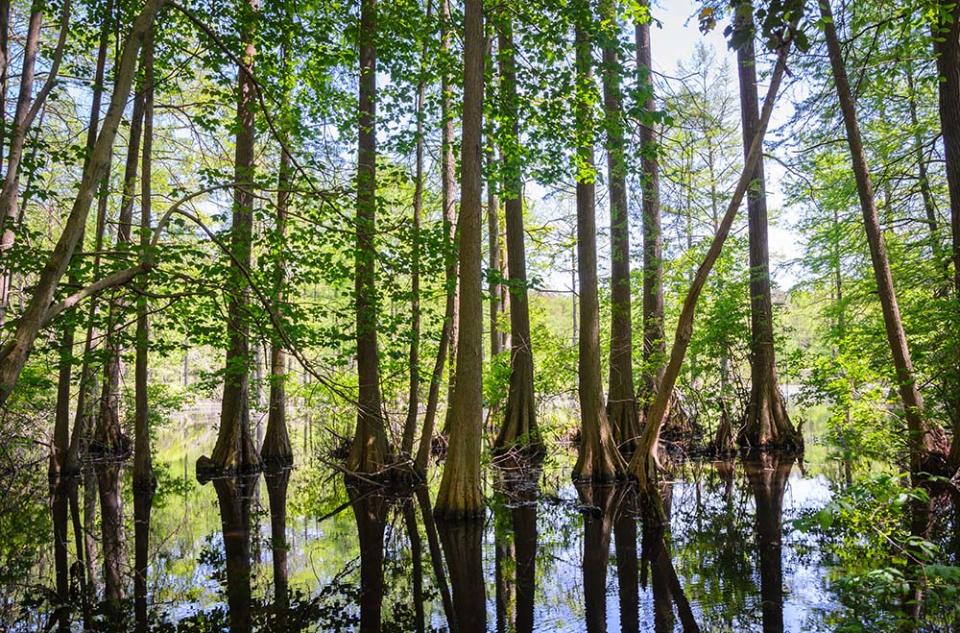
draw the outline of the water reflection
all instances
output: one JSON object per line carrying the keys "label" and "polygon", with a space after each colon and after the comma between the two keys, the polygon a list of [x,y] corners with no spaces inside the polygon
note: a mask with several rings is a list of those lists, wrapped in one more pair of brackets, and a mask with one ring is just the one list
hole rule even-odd
{"label": "water reflection", "polygon": [[216,493],[220,512],[225,563],[225,579],[229,618],[229,628],[232,633],[244,633],[251,630],[251,565],[250,542],[250,508],[259,474],[230,476],[213,479],[212,483]]}
{"label": "water reflection", "polygon": [[778,633],[784,630],[783,599],[782,536],[783,499],[790,473],[796,460],[794,456],[770,453],[764,453],[756,457],[743,462],[747,479],[755,500],[755,518],[760,570],[760,589],[762,601],[762,628],[765,633]]}
{"label": "water reflection", "polygon": [[[80,478],[52,482],[45,509],[49,557],[35,560],[36,585],[49,587],[44,594],[9,599],[24,617],[0,615],[0,628],[61,630],[322,631],[427,631],[521,633],[556,631],[619,631],[623,633],[713,630],[830,631],[830,621],[815,614],[833,607],[818,553],[795,544],[783,526],[799,507],[821,507],[828,491],[824,482],[802,476],[793,457],[769,454],[745,460],[690,464],[660,490],[666,522],[647,520],[631,487],[573,487],[547,467],[519,472],[491,468],[487,520],[460,524],[434,521],[429,489],[388,490],[346,483],[342,477],[308,470],[273,470],[263,474],[222,478],[205,485],[162,478],[157,492],[136,489],[119,463],[93,463]],[[943,542],[960,542],[956,524],[960,499],[943,494],[915,515],[915,535],[937,538],[934,522],[948,520]],[[919,624],[920,581],[894,607]],[[85,510],[92,489],[94,504],[93,523]]]}

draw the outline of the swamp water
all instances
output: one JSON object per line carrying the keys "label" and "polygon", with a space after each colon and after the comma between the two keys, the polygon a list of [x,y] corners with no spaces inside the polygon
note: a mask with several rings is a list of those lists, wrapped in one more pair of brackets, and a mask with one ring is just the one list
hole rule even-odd
{"label": "swamp water", "polygon": [[[235,630],[527,632],[570,631],[829,631],[861,621],[885,621],[875,613],[858,614],[815,538],[793,526],[796,519],[821,509],[844,484],[843,468],[823,458],[801,462],[792,457],[773,455],[724,461],[685,461],[662,488],[661,497],[670,528],[659,530],[640,520],[634,498],[625,487],[576,488],[568,478],[576,450],[558,449],[537,472],[519,478],[487,466],[485,521],[455,525],[434,521],[429,511],[440,476],[436,468],[429,486],[402,494],[346,486],[342,475],[319,462],[301,462],[295,469],[197,484],[192,460],[160,464],[159,486],[146,513],[146,497],[133,491],[128,470],[111,464],[92,465],[77,489],[61,488],[37,515],[3,519],[4,531],[21,542],[6,543],[7,563],[0,592],[0,628],[17,630],[109,630],[214,631]],[[960,504],[954,495],[953,506],[931,516],[932,531],[955,545]],[[918,630],[956,630],[951,623],[932,621]],[[74,540],[71,503],[81,524],[82,539]],[[66,605],[57,600],[57,584],[72,597]],[[147,563],[146,578],[135,575],[136,560]],[[81,587],[82,567],[90,571],[94,583]],[[79,562],[77,548],[93,554],[93,561]],[[901,612],[905,605],[891,603],[884,608]]]}

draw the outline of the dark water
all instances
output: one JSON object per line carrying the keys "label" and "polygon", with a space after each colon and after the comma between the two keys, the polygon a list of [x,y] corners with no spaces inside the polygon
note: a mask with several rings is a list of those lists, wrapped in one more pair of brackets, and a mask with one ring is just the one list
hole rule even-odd
{"label": "dark water", "polygon": [[[162,470],[155,496],[133,490],[128,472],[116,464],[92,465],[81,482],[60,486],[33,522],[23,517],[24,542],[19,575],[11,578],[9,552],[0,605],[0,626],[15,630],[81,629],[216,631],[224,630],[397,631],[834,631],[843,605],[826,562],[812,538],[792,527],[792,520],[827,503],[842,480],[835,465],[797,462],[793,457],[766,455],[763,459],[685,462],[660,492],[667,528],[639,518],[636,497],[625,487],[575,488],[569,481],[571,455],[563,454],[523,478],[489,467],[486,520],[464,524],[436,523],[429,512],[437,483],[408,492],[346,486],[342,476],[322,465],[198,484],[186,459]],[[87,569],[93,581],[81,583]],[[78,551],[93,557],[81,562]]]}

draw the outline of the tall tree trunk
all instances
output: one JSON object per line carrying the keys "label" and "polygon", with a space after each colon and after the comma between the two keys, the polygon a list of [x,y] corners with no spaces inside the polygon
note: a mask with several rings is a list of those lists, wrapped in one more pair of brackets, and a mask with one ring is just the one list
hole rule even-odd
{"label": "tall tree trunk", "polygon": [[[643,284],[642,301],[643,315],[644,410],[658,390],[663,370],[662,360],[666,353],[665,347],[661,216],[660,205],[658,145],[653,119],[656,108],[653,86],[650,18],[636,22],[635,29],[637,56],[638,80],[643,87],[646,98],[643,105],[645,120],[641,123],[640,134],[642,184]],[[641,0],[641,4],[649,10],[649,0]]]}
{"label": "tall tree trunk", "polygon": [[[98,304],[97,297],[92,297],[88,309],[87,329],[82,360],[73,432],[69,428],[75,325],[67,319],[60,337],[58,368],[58,379],[54,439],[57,454],[66,454],[60,469],[72,475],[80,472],[79,457],[81,441],[87,442],[86,399],[94,392],[90,385],[93,378],[90,356],[93,345],[93,323]],[[100,32],[85,147],[84,171],[89,164],[98,135],[100,112],[102,105],[105,71],[114,7],[114,0],[106,0]],[[97,211],[93,275],[98,278],[100,269],[100,254],[103,242],[107,208],[105,187],[101,187]],[[68,278],[71,285],[79,284],[77,269],[73,267]],[[82,227],[78,242],[82,247],[85,231]],[[109,174],[109,158],[104,173]]]}
{"label": "tall tree trunk", "polygon": [[357,361],[359,388],[358,409],[356,430],[346,467],[354,472],[373,473],[382,471],[388,461],[389,448],[385,430],[380,388],[380,373],[377,337],[376,260],[376,161],[377,157],[376,134],[376,54],[377,8],[376,0],[361,0],[360,32],[359,130],[357,179],[356,280],[355,294],[356,308]]}
{"label": "tall tree trunk", "polygon": [[[734,220],[752,179],[752,175],[762,152],[762,143],[785,70],[785,66],[792,39],[787,39],[781,46],[765,99],[762,112],[742,171],[727,208],[709,248],[691,283],[682,306],[668,362],[654,400],[647,413],[647,417],[640,443],[630,462],[629,472],[637,478],[639,487],[649,499],[657,500],[655,485],[660,466],[658,450],[660,432],[668,410],[673,390],[692,336],[696,305],[709,275],[721,252]],[[791,25],[791,33],[786,37],[791,38],[799,14]]]}
{"label": "tall tree trunk", "polygon": [[[155,484],[152,466],[149,418],[149,339],[148,300],[145,293],[147,281],[142,278],[136,302],[135,371],[134,451],[134,482],[136,487],[152,491]],[[152,164],[154,97],[154,29],[150,29],[144,43],[144,67],[143,130],[139,256],[140,263],[145,265],[151,256],[148,252],[151,236],[152,210]],[[146,511],[147,521],[149,517],[149,505]],[[135,515],[138,510],[135,502]]]}
{"label": "tall tree trunk", "polygon": [[[96,424],[91,450],[100,455],[123,456],[129,453],[129,439],[123,432],[120,416],[120,386],[122,367],[121,329],[126,317],[126,305],[121,296],[122,290],[118,289],[112,293],[109,299],[109,309],[104,344],[105,352],[102,387]],[[133,110],[129,128],[129,136],[116,238],[116,250],[121,253],[130,249],[133,209],[140,157],[140,138],[142,130],[144,103],[144,86],[141,81],[136,91]]]}
{"label": "tall tree trunk", "polygon": [[604,0],[599,4],[600,18],[605,27],[601,35],[603,52],[602,75],[607,157],[607,176],[609,195],[611,258],[611,324],[607,413],[615,440],[622,451],[631,452],[640,433],[638,410],[634,385],[632,357],[633,351],[630,267],[630,238],[627,202],[626,171],[619,45],[620,26],[615,0]]}
{"label": "tall tree trunk", "polygon": [[[427,42],[424,41],[421,51],[421,67],[417,87],[415,164],[411,258],[411,336],[408,361],[410,365],[407,414],[403,430],[401,450],[402,456],[407,460],[411,459],[419,411],[420,371],[419,350],[421,334],[420,280],[421,256],[421,231],[424,181],[424,129],[426,86]],[[426,16],[428,23],[432,17],[432,0],[427,1]]]}
{"label": "tall tree trunk", "polygon": [[[26,39],[23,45],[23,60],[21,66],[19,91],[13,120],[5,174],[0,192],[0,258],[8,259],[8,252],[14,245],[18,208],[17,201],[19,193],[19,168],[28,129],[26,120],[30,109],[34,87],[34,80],[41,28],[43,19],[43,5],[34,3],[28,24]],[[5,264],[0,274],[0,322],[4,322],[9,300],[10,285],[13,279]]]}
{"label": "tall tree trunk", "polygon": [[[35,88],[34,81],[41,28],[45,3],[37,2],[33,4],[23,54],[18,98],[12,127],[6,171],[0,192],[0,258],[5,258],[15,241],[15,233],[22,221],[23,214],[18,205],[20,169],[26,137],[43,105],[56,83],[69,29],[71,10],[71,0],[65,0],[61,7],[58,41],[52,55],[45,81],[34,97]],[[9,297],[13,276],[12,270],[6,265],[0,268],[0,326],[4,322],[9,303]],[[9,5],[0,9],[6,12],[8,20],[9,9]],[[5,91],[6,86],[5,77],[0,86]],[[0,103],[1,108],[5,102],[4,98]],[[2,35],[6,41],[7,32]],[[2,47],[6,50],[5,40]],[[4,129],[0,127],[0,135]]]}
{"label": "tall tree trunk", "polygon": [[[270,342],[270,375],[268,417],[260,458],[274,466],[290,466],[293,462],[293,452],[288,430],[286,416],[287,399],[285,390],[287,377],[287,357],[281,338],[275,333]],[[278,314],[282,313],[286,295],[287,274],[284,247],[288,218],[288,208],[293,180],[290,151],[290,138],[286,116],[279,144],[280,154],[275,222],[276,252],[273,274],[273,310]],[[281,54],[281,61],[284,73],[289,72],[289,34],[284,30]]]}
{"label": "tall tree trunk", "polygon": [[[451,79],[445,64],[441,74],[441,183],[443,207],[443,225],[445,242],[445,276],[446,296],[444,318],[434,368],[432,373],[422,431],[415,462],[415,468],[418,473],[425,474],[431,450],[446,357],[449,350],[455,316],[455,297],[457,262],[456,251],[457,233],[455,177],[455,162],[453,153],[454,133],[452,114],[453,109]],[[451,23],[449,0],[440,0],[441,26],[440,54],[444,57],[449,54]]]}
{"label": "tall tree trunk", "polygon": [[[933,39],[939,77],[939,109],[944,147],[946,172],[949,194],[952,243],[952,259],[954,266],[954,293],[960,301],[960,3],[955,3],[950,0],[938,0],[938,9],[943,21],[936,24]],[[956,395],[949,404],[953,439],[948,459],[949,467],[955,471],[960,469],[960,395]],[[953,339],[956,346],[952,390],[953,394],[960,394],[960,338],[955,332]]]}
{"label": "tall tree trunk", "polygon": [[83,232],[96,187],[105,175],[116,134],[133,82],[140,45],[146,32],[166,0],[148,0],[132,26],[124,46],[120,61],[115,72],[116,80],[108,112],[83,174],[73,206],[57,242],[42,271],[12,339],[0,351],[0,406],[9,397],[32,350],[36,339],[46,320],[48,310],[53,301],[60,281],[65,272]]}
{"label": "tall tree trunk", "polygon": [[[768,222],[764,178],[763,159],[761,155],[750,175],[752,181],[748,195],[748,221],[751,307],[751,395],[748,407],[746,424],[738,437],[739,444],[758,448],[769,447],[802,449],[803,439],[790,422],[777,380],[773,328],[768,246]],[[759,113],[756,66],[753,31],[753,8],[750,1],[737,5],[734,29],[750,33],[737,52],[744,158],[749,154],[750,144],[759,126]]]}
{"label": "tall tree trunk", "polygon": [[573,8],[576,13],[575,35],[576,57],[576,180],[578,269],[580,284],[580,328],[578,369],[581,433],[578,459],[573,471],[575,481],[600,483],[612,481],[622,476],[625,465],[617,449],[612,430],[605,411],[601,376],[595,206],[594,119],[591,104],[594,90],[593,65],[589,32],[593,23],[589,3],[584,0],[577,0]]}
{"label": "tall tree trunk", "polygon": [[[501,283],[497,278],[502,266],[500,255],[500,201],[497,191],[497,182],[495,177],[491,175],[487,179],[488,268],[489,319],[491,359],[503,351],[502,336],[499,330],[499,318],[505,307],[501,304]],[[491,141],[486,153],[487,170],[491,173],[497,156]]]}
{"label": "tall tree trunk", "polygon": [[529,312],[523,218],[522,148],[520,144],[519,103],[517,92],[516,54],[511,21],[505,11],[498,21],[498,50],[501,96],[499,117],[502,125],[499,141],[502,159],[502,183],[505,207],[511,334],[510,340],[511,368],[508,397],[502,426],[495,442],[495,450],[505,450],[517,445],[530,454],[544,451],[536,418],[536,404],[534,392],[534,371]]}
{"label": "tall tree trunk", "polygon": [[460,289],[459,326],[454,397],[451,407],[449,448],[435,508],[439,516],[451,519],[464,519],[482,516],[483,510],[480,467],[482,424],[482,326],[481,233],[482,199],[481,138],[482,126],[484,59],[483,9],[482,0],[465,0],[464,31],[464,64],[461,160],[461,195],[458,254]]}
{"label": "tall tree trunk", "polygon": [[922,471],[933,472],[942,471],[946,440],[942,431],[937,425],[924,419],[922,398],[916,383],[909,349],[902,323],[884,238],[880,227],[871,179],[869,173],[855,107],[831,9],[828,0],[820,0],[822,20],[838,98],[846,130],[858,195],[863,216],[888,341],[892,354],[898,387],[908,428],[911,472],[916,475]]}
{"label": "tall tree trunk", "polygon": [[249,344],[249,283],[243,271],[250,271],[252,255],[253,207],[255,120],[256,84],[252,73],[255,55],[254,34],[259,7],[258,0],[251,0],[242,6],[239,29],[243,50],[238,69],[237,127],[234,164],[236,186],[234,190],[230,247],[231,257],[228,292],[228,349],[226,355],[220,422],[217,442],[210,460],[202,458],[197,461],[198,475],[230,473],[259,468],[260,461],[250,428],[249,399],[251,354]]}

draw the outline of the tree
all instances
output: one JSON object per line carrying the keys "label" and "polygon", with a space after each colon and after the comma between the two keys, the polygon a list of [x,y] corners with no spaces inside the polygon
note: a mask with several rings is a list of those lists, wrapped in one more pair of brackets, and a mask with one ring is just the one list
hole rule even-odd
{"label": "tree", "polygon": [[908,439],[911,474],[942,471],[946,440],[940,427],[923,419],[923,401],[916,381],[908,344],[903,327],[884,237],[880,227],[873,187],[868,168],[854,102],[830,5],[827,0],[820,0],[820,10],[835,86],[845,128],[865,230],[870,249],[870,254],[888,342],[893,359],[898,389],[908,427]]}
{"label": "tree", "polygon": [[[762,155],[751,175],[753,181],[748,196],[751,314],[751,391],[746,423],[738,439],[741,444],[756,447],[802,448],[803,439],[790,422],[778,384],[774,345],[768,245],[767,209]],[[734,38],[742,41],[737,51],[743,143],[745,159],[759,122],[756,62],[754,46],[753,3],[747,0],[736,5]]]}
{"label": "tree", "polygon": [[250,0],[249,4],[242,4],[239,29],[244,49],[238,68],[237,128],[234,159],[235,179],[230,237],[230,271],[227,326],[228,338],[218,439],[211,457],[197,459],[197,475],[204,476],[210,473],[229,473],[260,468],[260,459],[250,431],[249,407],[250,361],[248,314],[250,302],[250,289],[247,274],[251,267],[253,220],[253,186],[255,174],[255,93],[257,89],[253,74],[255,50],[253,41],[256,18],[259,9],[258,0]]}
{"label": "tree", "polygon": [[646,424],[638,447],[629,464],[629,471],[637,480],[640,488],[648,498],[655,498],[655,485],[660,468],[659,451],[659,435],[668,410],[670,400],[692,335],[694,318],[698,300],[711,270],[717,261],[743,198],[750,184],[755,166],[761,155],[763,140],[785,70],[785,61],[794,37],[794,30],[800,17],[799,12],[792,12],[790,23],[777,34],[778,58],[772,74],[758,124],[737,185],[708,250],[693,279],[684,299],[668,361],[658,392],[647,414]]}
{"label": "tree", "polygon": [[48,260],[19,321],[13,338],[0,349],[0,406],[9,397],[32,350],[39,332],[46,324],[48,313],[61,279],[82,236],[96,186],[101,180],[108,166],[113,145],[133,81],[140,46],[147,31],[166,0],[149,0],[139,14],[128,34],[116,72],[115,85],[109,108],[83,174],[73,206],[56,245]]}
{"label": "tree", "polygon": [[543,447],[536,418],[536,403],[534,393],[534,371],[531,339],[523,217],[522,149],[520,143],[519,106],[517,87],[516,54],[511,21],[508,15],[500,15],[497,20],[501,99],[499,116],[502,126],[499,142],[502,158],[502,184],[505,201],[509,303],[511,329],[510,342],[511,366],[509,390],[503,423],[494,445],[496,450],[506,450],[515,446],[529,453],[542,453]]}
{"label": "tree", "polygon": [[481,0],[465,0],[464,32],[463,118],[461,149],[461,195],[458,254],[460,297],[455,388],[450,417],[451,423],[448,454],[435,507],[435,514],[451,520],[482,516],[483,506],[480,488],[480,462],[482,422],[482,336],[481,241],[482,194],[481,171],[481,144],[483,93],[483,25],[482,4]]}
{"label": "tree", "polygon": [[[421,299],[420,290],[421,248],[421,232],[424,186],[424,130],[426,87],[427,43],[425,39],[421,51],[421,66],[417,84],[416,111],[415,167],[413,205],[413,219],[411,253],[411,314],[409,358],[410,365],[407,416],[403,429],[401,453],[405,459],[412,459],[414,438],[419,411],[419,393],[420,385],[419,352],[421,329]],[[432,15],[432,0],[428,0],[426,15],[428,22]]]}
{"label": "tree", "polygon": [[623,474],[625,464],[619,454],[604,406],[600,370],[599,313],[597,266],[595,204],[594,125],[592,106],[595,89],[590,35],[592,20],[589,3],[579,0],[570,7],[574,10],[576,63],[575,113],[577,229],[577,261],[580,284],[580,329],[578,371],[581,427],[578,459],[573,471],[575,481],[602,483],[615,480]]}
{"label": "tree", "polygon": [[355,299],[356,303],[357,361],[359,388],[357,426],[347,463],[348,470],[365,473],[378,473],[389,461],[389,451],[384,424],[380,388],[380,369],[377,340],[376,257],[376,162],[377,158],[376,119],[376,54],[377,8],[376,0],[362,0],[359,36],[360,59],[358,158],[357,176],[356,255]]}
{"label": "tree", "polygon": [[601,34],[602,50],[602,75],[609,197],[611,248],[611,324],[607,415],[616,443],[628,453],[640,432],[638,411],[633,376],[633,345],[631,307],[629,218],[627,204],[626,167],[619,48],[619,24],[615,1],[603,0],[599,8],[601,23],[606,26]]}
{"label": "tree", "polygon": [[[954,292],[960,300],[960,3],[951,3],[939,0],[935,3],[936,17],[933,27],[934,52],[939,78],[938,84],[939,110],[944,149],[946,175],[948,186],[952,240],[952,259],[954,266]],[[948,459],[949,467],[955,471],[960,470],[960,397],[954,397],[951,404],[952,434],[953,439]],[[960,349],[957,350],[958,359],[955,366],[954,391],[960,383]]]}
{"label": "tree", "polygon": [[[450,74],[446,63],[441,70],[441,181],[443,212],[443,233],[445,240],[445,301],[444,318],[428,395],[428,399],[420,441],[415,461],[415,470],[425,475],[432,446],[440,389],[456,316],[457,259],[456,250],[457,239],[456,200],[455,184],[456,180],[455,163],[453,152],[454,140],[452,91]],[[449,54],[451,22],[449,0],[440,0],[440,52],[442,60]]]}
{"label": "tree", "polygon": [[661,359],[665,354],[664,314],[661,225],[658,145],[656,131],[653,121],[656,105],[653,87],[649,5],[647,0],[640,5],[646,10],[635,24],[635,35],[637,54],[638,81],[645,97],[643,101],[644,117],[640,130],[640,142],[642,186],[643,282],[642,302],[643,310],[643,356],[644,366],[643,387],[647,394],[647,399],[658,391],[662,372]]}
{"label": "tree", "polygon": [[[278,467],[293,464],[293,452],[287,427],[287,399],[286,395],[287,357],[283,341],[275,332],[270,342],[270,387],[267,424],[260,452],[263,461]],[[287,279],[284,246],[287,229],[290,200],[294,177],[291,155],[289,128],[291,124],[289,110],[283,110],[283,129],[279,141],[280,157],[277,180],[277,192],[274,230],[278,241],[274,262],[272,307],[275,313],[281,314],[286,296]],[[290,44],[289,32],[284,31],[280,54],[284,97],[290,98],[290,63],[288,59]],[[291,14],[288,7],[284,15],[289,19]]]}

